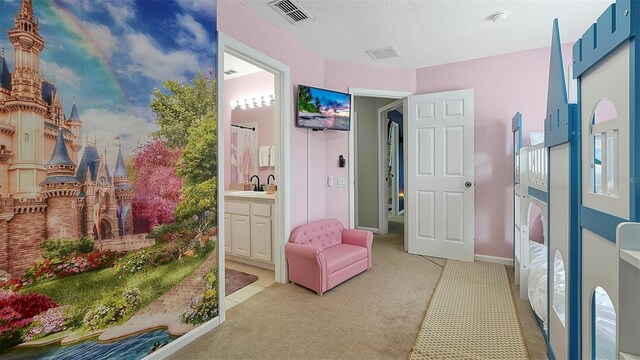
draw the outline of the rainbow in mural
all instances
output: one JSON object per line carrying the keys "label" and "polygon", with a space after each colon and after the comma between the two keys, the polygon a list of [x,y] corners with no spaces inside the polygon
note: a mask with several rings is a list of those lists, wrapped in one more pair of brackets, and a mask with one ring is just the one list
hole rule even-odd
{"label": "rainbow in mural", "polygon": [[[216,227],[217,218],[216,109],[216,1],[183,0],[125,0],[102,2],[87,0],[0,0],[0,28],[9,30],[0,36],[0,265],[0,350],[7,358],[72,357],[80,353],[98,358],[116,350],[121,358],[139,358],[218,315]],[[44,350],[40,346],[57,344]]]}

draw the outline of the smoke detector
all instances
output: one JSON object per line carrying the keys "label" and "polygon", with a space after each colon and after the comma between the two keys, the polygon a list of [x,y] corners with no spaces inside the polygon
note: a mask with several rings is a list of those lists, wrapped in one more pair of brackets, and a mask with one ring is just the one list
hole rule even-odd
{"label": "smoke detector", "polygon": [[299,5],[292,0],[275,0],[268,3],[273,7],[276,11],[282,15],[289,21],[294,24],[307,20],[314,18]]}
{"label": "smoke detector", "polygon": [[389,47],[367,50],[366,49],[366,53],[374,60],[377,61],[389,58],[397,57],[400,56],[400,55],[396,49],[392,46]]}
{"label": "smoke detector", "polygon": [[489,16],[489,20],[490,20],[494,23],[499,22],[497,21],[505,20],[507,19],[509,15],[509,11],[503,10],[504,11],[499,11],[494,13]]}

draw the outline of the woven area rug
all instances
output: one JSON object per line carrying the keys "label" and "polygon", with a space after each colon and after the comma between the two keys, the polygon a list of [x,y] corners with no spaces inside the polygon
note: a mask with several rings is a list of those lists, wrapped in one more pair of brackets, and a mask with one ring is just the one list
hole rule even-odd
{"label": "woven area rug", "polygon": [[249,274],[239,271],[227,268],[225,268],[225,297],[240,289],[258,280],[258,277],[255,275]]}
{"label": "woven area rug", "polygon": [[409,357],[409,359],[529,359],[505,267],[503,265],[481,262],[470,263],[449,260],[446,264],[440,280],[432,298],[417,338]]}

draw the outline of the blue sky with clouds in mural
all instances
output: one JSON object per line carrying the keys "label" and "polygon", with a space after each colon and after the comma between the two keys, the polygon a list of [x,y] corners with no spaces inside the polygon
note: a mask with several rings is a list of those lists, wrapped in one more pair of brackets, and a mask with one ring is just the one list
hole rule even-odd
{"label": "blue sky with clouds in mural", "polygon": [[[39,21],[40,35],[44,38],[46,46],[41,55],[41,68],[46,78],[55,82],[63,99],[65,113],[69,116],[74,96],[88,136],[97,138],[99,148],[107,148],[109,163],[114,162],[118,144],[112,139],[121,135],[123,149],[131,151],[147,139],[147,134],[156,129],[153,114],[149,108],[153,87],[160,87],[163,80],[189,81],[198,71],[206,73],[215,69],[216,49],[216,1],[201,0],[33,0],[34,12]],[[13,72],[13,48],[8,39],[7,30],[14,27],[14,18],[20,5],[20,0],[0,0],[0,47],[4,48],[9,67]]]}

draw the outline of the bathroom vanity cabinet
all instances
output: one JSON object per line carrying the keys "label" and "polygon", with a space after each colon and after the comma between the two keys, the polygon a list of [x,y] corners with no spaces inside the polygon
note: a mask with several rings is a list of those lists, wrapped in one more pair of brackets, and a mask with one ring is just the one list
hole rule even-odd
{"label": "bathroom vanity cabinet", "polygon": [[225,194],[225,212],[224,216],[225,240],[225,249],[226,257],[231,260],[269,269],[274,269],[273,252],[273,220],[275,196],[261,192],[239,191],[230,191]]}

